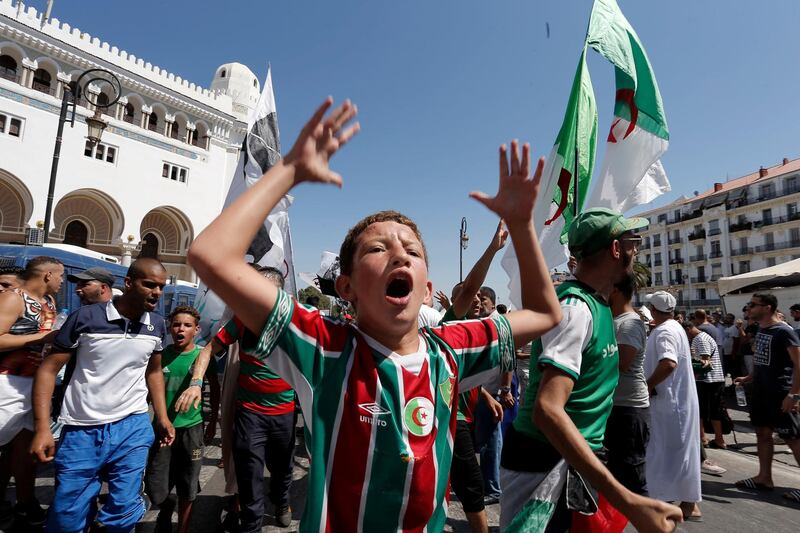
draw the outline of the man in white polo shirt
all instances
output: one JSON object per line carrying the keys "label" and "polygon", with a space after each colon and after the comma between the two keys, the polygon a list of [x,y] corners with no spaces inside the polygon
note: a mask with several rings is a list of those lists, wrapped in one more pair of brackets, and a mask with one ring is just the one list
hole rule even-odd
{"label": "man in white polo shirt", "polygon": [[[145,512],[141,491],[143,473],[154,436],[148,413],[147,397],[149,392],[155,413],[155,425],[162,443],[167,446],[174,438],[174,430],[168,418],[165,402],[163,377],[160,360],[166,337],[166,328],[163,318],[154,312],[167,278],[163,265],[155,259],[139,259],[132,264],[125,279],[125,293],[113,302],[101,302],[81,307],[70,315],[53,343],[53,354],[46,358],[37,372],[33,396],[36,431],[30,451],[41,463],[55,460],[56,484],[53,502],[48,514],[48,531],[83,532],[94,522],[116,531],[131,531]],[[50,401],[57,372],[68,361],[73,371],[67,383],[59,422],[65,423],[57,455],[50,427]],[[109,487],[108,500],[97,514],[95,502],[103,480]]]}

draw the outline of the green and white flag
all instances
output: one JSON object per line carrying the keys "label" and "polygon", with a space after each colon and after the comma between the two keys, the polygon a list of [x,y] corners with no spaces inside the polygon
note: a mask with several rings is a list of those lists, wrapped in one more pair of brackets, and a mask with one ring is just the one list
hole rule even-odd
{"label": "green and white flag", "polygon": [[[586,46],[579,61],[569,98],[564,120],[553,147],[543,170],[539,199],[533,210],[533,221],[539,233],[539,241],[548,267],[553,268],[567,261],[566,238],[570,223],[580,210],[587,195],[595,158],[597,131],[597,113],[592,83],[586,63]],[[501,263],[510,278],[509,285],[511,301],[517,308],[521,307],[521,290],[519,270],[514,248],[508,246]]]}
{"label": "green and white flag", "polygon": [[[637,35],[614,0],[595,0],[585,42],[572,88],[564,121],[544,170],[539,201],[534,209],[533,218],[545,259],[550,269],[562,264],[568,259],[566,238],[570,223],[585,204],[591,207],[605,207],[622,212],[649,202],[671,189],[660,159],[668,146],[669,135],[660,94],[650,63]],[[614,116],[608,137],[605,158],[599,176],[592,180],[597,134],[597,112],[593,90],[585,58],[589,46],[614,64],[617,89]],[[514,250],[512,246],[505,253],[501,264],[509,276],[510,299],[515,306],[520,307],[520,279]],[[595,181],[590,197],[586,200],[590,181]]]}
{"label": "green and white flag", "polygon": [[595,0],[587,34],[587,44],[611,62],[615,66],[616,96],[614,116],[607,141],[605,159],[587,205],[591,207],[604,207],[624,212],[636,206],[650,202],[671,188],[660,159],[668,146],[669,134],[660,93],[653,71],[639,37],[621,11],[615,0]]}

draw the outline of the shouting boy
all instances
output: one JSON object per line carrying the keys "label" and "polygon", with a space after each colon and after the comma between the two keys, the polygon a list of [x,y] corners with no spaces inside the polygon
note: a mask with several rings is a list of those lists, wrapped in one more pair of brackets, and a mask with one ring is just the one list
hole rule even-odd
{"label": "shouting boy", "polygon": [[[179,412],[175,405],[180,395],[197,381],[202,389],[202,379],[192,380],[192,369],[202,348],[193,342],[199,331],[200,314],[194,307],[182,305],[176,307],[168,317],[168,328],[173,341],[162,353],[161,364],[164,376],[165,396],[169,419],[175,429],[175,439],[170,447],[155,443],[150,451],[145,479],[146,492],[150,498],[160,509],[157,521],[157,531],[171,531],[171,518],[175,503],[168,497],[173,485],[178,495],[179,533],[187,533],[193,503],[198,491],[204,439],[202,405],[191,406],[186,412]],[[219,386],[215,364],[212,359],[207,376],[211,390],[211,413],[206,434],[214,435],[219,407]]]}
{"label": "shouting boy", "polygon": [[261,332],[255,354],[268,360],[270,366],[296,390],[306,421],[306,440],[311,459],[308,495],[300,530],[308,532],[325,528],[328,532],[420,530],[439,531],[444,528],[458,393],[478,385],[501,369],[513,370],[515,342],[520,345],[543,334],[560,321],[560,309],[530,220],[544,161],[539,160],[534,176],[530,176],[530,148],[525,144],[520,158],[518,142],[500,149],[500,187],[495,198],[478,192],[470,195],[504,219],[518,256],[520,271],[527,273],[522,282],[523,309],[506,315],[418,330],[419,307],[430,292],[426,251],[416,224],[398,212],[384,211],[368,216],[350,229],[340,249],[341,274],[336,281],[337,292],[356,307],[358,322],[346,324],[321,316],[316,309],[306,308],[252,270],[244,260],[246,250],[268,212],[295,186],[304,182],[343,184],[340,176],[328,168],[328,159],[358,131],[359,125],[347,126],[357,109],[347,101],[325,118],[333,100],[327,99],[304,128],[291,151],[221,215],[194,241],[189,256],[193,267],[210,288],[220,295],[251,331]]}

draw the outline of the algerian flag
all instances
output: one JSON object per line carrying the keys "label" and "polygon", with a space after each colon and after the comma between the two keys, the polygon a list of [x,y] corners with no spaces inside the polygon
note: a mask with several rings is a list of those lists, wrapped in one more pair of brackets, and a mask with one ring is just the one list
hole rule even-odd
{"label": "algerian flag", "polygon": [[660,160],[661,155],[667,150],[669,135],[659,89],[645,51],[636,33],[617,5],[616,0],[595,0],[587,34],[587,44],[615,65],[616,89],[615,115],[609,133],[604,163],[588,203],[592,207],[605,207],[622,212],[651,201],[671,188]]}
{"label": "algerian flag", "polygon": [[[281,159],[277,113],[270,68],[267,74],[262,93],[256,106],[248,115],[248,132],[243,142],[237,166],[223,206],[223,210],[234,202],[245,190],[257,182],[266,171]],[[288,209],[293,201],[293,197],[286,195],[269,215],[253,240],[246,254],[247,261],[277,268],[285,275],[285,290],[291,294],[295,294],[295,275],[292,256]],[[195,306],[201,314],[201,330],[199,342],[204,345],[219,328],[225,313],[225,304],[201,282]]]}
{"label": "algerian flag", "polygon": [[[547,265],[552,268],[564,263],[568,258],[566,247],[566,238],[569,226],[576,214],[580,212],[587,193],[594,165],[597,131],[597,113],[593,89],[586,62],[586,49],[584,46],[573,83],[564,120],[552,150],[546,162],[541,181],[539,198],[533,212],[534,227],[539,230],[539,240]],[[521,307],[521,286],[517,260],[513,246],[507,248],[501,263],[510,278],[509,287],[512,302],[517,308]]]}

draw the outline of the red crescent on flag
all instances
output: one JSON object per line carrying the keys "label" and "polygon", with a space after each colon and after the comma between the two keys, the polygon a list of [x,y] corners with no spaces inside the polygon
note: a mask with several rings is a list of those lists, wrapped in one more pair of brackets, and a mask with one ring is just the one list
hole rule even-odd
{"label": "red crescent on flag", "polygon": [[[635,103],[635,93],[633,89],[619,89],[616,94],[616,100],[621,101],[627,104],[630,110],[631,119],[623,140],[631,134],[635,128],[638,117],[638,109]],[[617,119],[612,123],[607,142],[616,143],[617,140],[613,133],[614,127],[618,124],[620,119]]]}
{"label": "red crescent on flag", "polygon": [[569,198],[568,197],[569,190],[572,180],[572,174],[566,169],[562,167],[557,185],[561,193],[561,199],[556,212],[550,219],[545,222],[545,225],[549,225],[561,216],[563,212],[567,207]]}
{"label": "red crescent on flag", "polygon": [[412,416],[411,414],[412,419],[418,426],[423,427],[425,426],[425,422],[419,420],[418,416],[420,411],[424,409],[425,408],[421,406],[417,406],[412,412]]}

